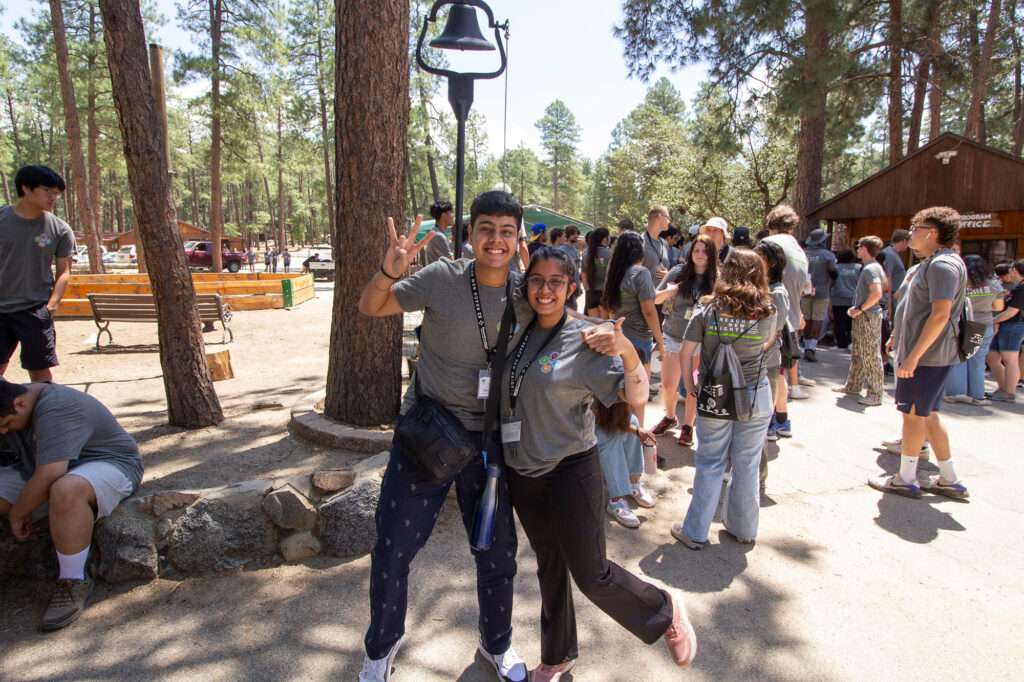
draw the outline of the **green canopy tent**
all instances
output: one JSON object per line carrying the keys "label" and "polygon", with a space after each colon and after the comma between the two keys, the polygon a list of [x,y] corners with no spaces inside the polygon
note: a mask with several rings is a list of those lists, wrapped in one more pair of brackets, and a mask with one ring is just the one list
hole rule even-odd
{"label": "green canopy tent", "polygon": [[[555,227],[564,227],[568,225],[576,225],[580,230],[581,234],[585,234],[594,229],[593,225],[567,215],[536,204],[524,205],[523,223],[528,233],[531,226],[539,222],[545,224],[548,229]],[[421,225],[417,235],[418,240],[434,227],[435,220],[425,220]],[[469,218],[467,214],[463,219],[468,226]],[[446,233],[451,235],[451,228]]]}

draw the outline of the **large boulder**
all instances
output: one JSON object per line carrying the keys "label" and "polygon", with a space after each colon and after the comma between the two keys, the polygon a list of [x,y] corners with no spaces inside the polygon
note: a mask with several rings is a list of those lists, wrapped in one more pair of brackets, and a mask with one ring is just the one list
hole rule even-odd
{"label": "large boulder", "polygon": [[360,478],[348,489],[330,498],[319,506],[321,520],[320,535],[324,554],[344,558],[360,556],[369,553],[376,541],[375,514],[380,492],[380,481],[369,478]]}
{"label": "large boulder", "polygon": [[156,579],[159,570],[157,552],[153,529],[153,518],[141,512],[139,500],[129,499],[117,506],[111,514],[97,523],[93,538],[100,555],[98,573],[106,582],[114,583]]}
{"label": "large boulder", "polygon": [[312,505],[306,497],[289,485],[284,486],[271,492],[264,498],[262,507],[272,521],[280,528],[288,530],[310,530],[315,526],[318,517],[316,508]]}
{"label": "large boulder", "polygon": [[177,522],[168,544],[167,558],[177,570],[189,574],[200,574],[237,568],[256,560],[269,560],[274,556],[277,543],[277,530],[259,506],[235,505],[224,499],[212,499],[204,498],[187,508]]}

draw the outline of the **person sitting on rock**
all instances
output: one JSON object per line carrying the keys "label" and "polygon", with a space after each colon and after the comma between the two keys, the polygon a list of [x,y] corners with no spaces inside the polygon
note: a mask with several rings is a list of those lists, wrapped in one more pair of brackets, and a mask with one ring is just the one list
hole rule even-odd
{"label": "person sitting on rock", "polygon": [[137,443],[119,424],[109,410],[94,397],[68,387],[47,382],[39,382],[22,385],[0,379],[0,449],[8,448],[18,454],[18,462],[0,469],[0,515],[7,515],[12,534],[19,539],[26,539],[36,527],[35,522],[48,514],[50,532],[57,555],[60,572],[55,590],[41,624],[43,630],[55,630],[67,626],[81,615],[93,585],[85,570],[95,521],[109,515],[120,502],[136,490],[142,479],[143,467]]}

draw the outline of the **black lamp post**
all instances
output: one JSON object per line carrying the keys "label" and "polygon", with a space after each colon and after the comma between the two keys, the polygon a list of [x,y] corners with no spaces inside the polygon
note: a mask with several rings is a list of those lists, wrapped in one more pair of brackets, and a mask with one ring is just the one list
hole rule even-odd
{"label": "black lamp post", "polygon": [[[455,242],[454,253],[456,259],[461,258],[464,229],[463,220],[465,135],[466,121],[473,102],[474,79],[495,79],[506,69],[507,57],[501,41],[500,30],[508,30],[508,22],[497,24],[489,6],[481,0],[467,0],[459,2],[451,0],[437,0],[425,19],[417,46],[416,57],[419,67],[429,73],[446,77],[448,81],[448,98],[458,123],[455,220],[454,231]],[[452,5],[442,35],[430,42],[431,47],[442,49],[480,51],[492,51],[496,48],[483,35],[477,21],[475,7],[479,7],[488,16],[488,28],[493,28],[497,45],[501,58],[501,65],[496,71],[489,73],[462,73],[430,66],[422,57],[422,51],[429,23],[436,22],[438,10],[445,5]]]}

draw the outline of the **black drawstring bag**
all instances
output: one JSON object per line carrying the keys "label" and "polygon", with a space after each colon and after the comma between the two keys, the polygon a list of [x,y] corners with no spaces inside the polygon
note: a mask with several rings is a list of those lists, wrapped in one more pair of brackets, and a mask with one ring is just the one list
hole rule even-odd
{"label": "black drawstring bag", "polygon": [[[732,346],[734,340],[728,343],[721,342],[715,351],[708,374],[704,379],[698,391],[697,402],[697,412],[704,417],[735,421],[747,421],[752,417],[753,403],[749,389],[744,380],[742,366]],[[755,319],[736,339],[745,334],[757,324]],[[718,326],[717,312],[715,313],[716,328]],[[761,362],[764,362],[764,354],[762,349]]]}

